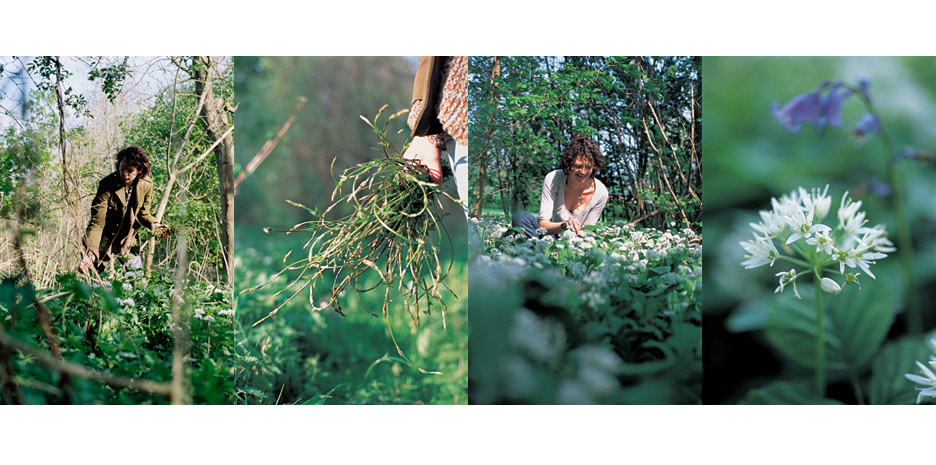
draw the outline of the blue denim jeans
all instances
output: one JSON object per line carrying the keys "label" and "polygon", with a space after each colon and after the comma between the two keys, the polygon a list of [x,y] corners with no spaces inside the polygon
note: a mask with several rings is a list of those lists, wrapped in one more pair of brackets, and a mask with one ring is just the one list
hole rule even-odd
{"label": "blue denim jeans", "polygon": [[468,147],[457,143],[453,138],[447,137],[445,153],[448,157],[449,162],[452,169],[459,198],[462,203],[463,211],[467,221],[468,217]]}
{"label": "blue denim jeans", "polygon": [[539,221],[535,215],[526,211],[517,211],[512,218],[511,225],[514,227],[518,227],[524,230],[525,234],[530,238],[538,239],[539,237],[538,233]]}

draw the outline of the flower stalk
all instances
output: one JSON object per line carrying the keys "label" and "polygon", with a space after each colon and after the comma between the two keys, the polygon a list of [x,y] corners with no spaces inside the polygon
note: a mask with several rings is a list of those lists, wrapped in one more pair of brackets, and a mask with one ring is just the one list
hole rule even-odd
{"label": "flower stalk", "polygon": [[901,250],[900,259],[901,270],[904,278],[907,297],[907,324],[909,333],[916,335],[921,334],[923,330],[922,316],[918,297],[916,291],[916,285],[912,259],[913,255],[913,247],[910,226],[907,218],[904,195],[899,182],[896,166],[896,159],[893,155],[897,153],[886,129],[881,120],[877,111],[867,92],[856,92],[870,113],[877,121],[877,127],[885,154],[886,163],[885,168],[887,183],[891,186],[893,194],[891,200],[897,223],[897,240]]}
{"label": "flower stalk", "polygon": [[823,289],[818,284],[821,280],[821,268],[816,267],[815,272],[817,283],[815,287],[816,305],[816,341],[815,380],[815,384],[816,392],[819,397],[825,397],[826,380],[825,361],[824,321],[824,312],[822,298]]}

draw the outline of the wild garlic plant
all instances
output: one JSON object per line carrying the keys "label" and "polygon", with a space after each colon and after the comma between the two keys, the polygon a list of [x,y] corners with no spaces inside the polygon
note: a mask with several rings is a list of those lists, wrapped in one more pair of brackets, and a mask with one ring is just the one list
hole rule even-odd
{"label": "wild garlic plant", "polygon": [[881,182],[877,177],[871,177],[863,187],[873,194],[889,198],[896,222],[896,236],[901,249],[899,258],[905,284],[907,304],[907,325],[911,334],[922,334],[923,322],[913,263],[913,245],[904,189],[896,168],[899,163],[905,160],[925,161],[931,158],[929,151],[907,146],[898,149],[892,141],[878,110],[871,92],[871,80],[866,77],[860,77],[855,84],[839,81],[822,81],[815,90],[794,97],[782,106],[777,101],[771,105],[770,111],[789,132],[798,133],[805,122],[819,129],[824,126],[843,127],[842,109],[845,102],[853,97],[861,102],[866,111],[853,126],[851,132],[858,145],[864,144],[877,135],[883,151],[885,182]]}
{"label": "wild garlic plant", "polygon": [[[882,223],[869,228],[865,212],[860,210],[862,202],[851,199],[846,191],[842,197],[835,216],[830,216],[832,203],[827,184],[823,190],[815,188],[808,191],[801,187],[790,193],[771,200],[772,210],[760,212],[761,222],[751,223],[753,239],[739,243],[747,253],[742,265],[748,269],[785,262],[777,274],[779,284],[774,293],[781,293],[789,287],[797,298],[801,298],[796,286],[797,282],[812,276],[816,295],[817,340],[816,345],[816,389],[821,396],[825,393],[825,369],[822,293],[837,294],[847,285],[856,285],[860,288],[859,276],[863,273],[872,279],[876,279],[870,265],[896,251]],[[793,266],[786,270],[788,264]]]}

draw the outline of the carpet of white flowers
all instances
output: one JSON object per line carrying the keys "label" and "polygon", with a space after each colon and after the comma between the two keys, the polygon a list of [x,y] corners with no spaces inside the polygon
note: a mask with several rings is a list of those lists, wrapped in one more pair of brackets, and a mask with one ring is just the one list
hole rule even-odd
{"label": "carpet of white flowers", "polygon": [[471,246],[479,253],[471,264],[469,302],[471,331],[470,398],[473,403],[591,404],[596,403],[700,403],[702,378],[700,301],[702,265],[701,238],[691,229],[654,230],[625,225],[604,225],[584,231],[580,237],[568,230],[562,237],[531,240],[511,229],[505,215],[485,215],[480,221],[474,220],[481,238]]}

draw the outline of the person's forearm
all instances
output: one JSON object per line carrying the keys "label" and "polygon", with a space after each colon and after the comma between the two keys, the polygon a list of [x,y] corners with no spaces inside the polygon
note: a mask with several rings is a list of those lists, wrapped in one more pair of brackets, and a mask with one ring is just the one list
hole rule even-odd
{"label": "person's forearm", "polygon": [[560,234],[564,230],[563,228],[564,222],[555,222],[543,219],[539,219],[539,225],[541,228],[545,228],[548,234]]}

